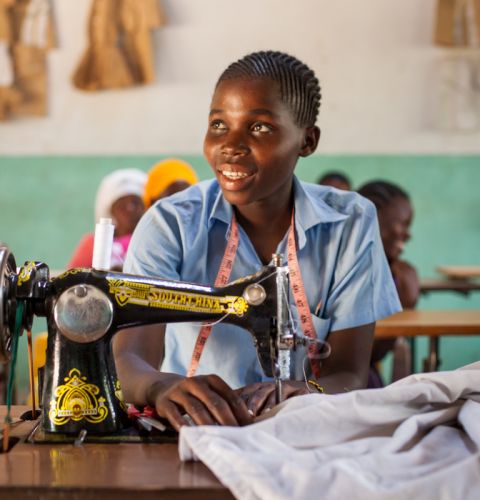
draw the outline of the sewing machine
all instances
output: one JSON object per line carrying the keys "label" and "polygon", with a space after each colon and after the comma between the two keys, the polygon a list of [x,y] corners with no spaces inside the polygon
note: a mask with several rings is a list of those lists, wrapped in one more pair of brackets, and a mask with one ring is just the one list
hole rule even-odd
{"label": "sewing machine", "polygon": [[111,346],[112,337],[118,330],[141,325],[175,322],[211,322],[221,320],[244,328],[251,333],[261,366],[266,375],[275,378],[277,402],[282,400],[282,380],[290,378],[289,354],[303,339],[296,337],[289,319],[287,299],[289,287],[288,269],[281,261],[281,256],[274,256],[273,264],[263,268],[256,274],[239,279],[220,288],[92,269],[71,269],[56,277],[50,279],[48,266],[40,262],[27,262],[18,271],[13,255],[6,246],[0,246],[0,360],[7,362],[11,355],[14,336],[31,328],[34,316],[47,317],[48,335],[46,362],[40,399],[42,408],[41,424],[45,433],[60,433],[64,435],[78,435],[80,431],[101,435],[118,433],[131,425],[118,381]]}

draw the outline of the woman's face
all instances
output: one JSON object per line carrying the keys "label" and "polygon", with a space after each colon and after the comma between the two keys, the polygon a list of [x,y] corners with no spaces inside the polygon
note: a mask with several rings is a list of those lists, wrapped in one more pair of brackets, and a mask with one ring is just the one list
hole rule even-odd
{"label": "woman's face", "polygon": [[232,204],[238,206],[262,203],[283,203],[286,197],[290,196],[293,172],[299,156],[307,156],[304,152],[307,130],[297,125],[292,114],[280,97],[278,85],[269,78],[259,79],[233,79],[220,82],[212,99],[208,128],[204,142],[204,153],[214,172],[226,199]]}
{"label": "woman's face", "polygon": [[144,212],[144,207],[143,200],[138,195],[128,195],[120,198],[114,202],[111,209],[111,213],[115,223],[115,236],[123,236],[132,233]]}
{"label": "woman's face", "polygon": [[413,217],[413,211],[409,200],[401,196],[397,196],[392,199],[390,203],[378,210],[378,215],[381,238],[387,258],[390,262],[397,260],[400,256],[404,248],[405,244],[410,238],[409,230]]}

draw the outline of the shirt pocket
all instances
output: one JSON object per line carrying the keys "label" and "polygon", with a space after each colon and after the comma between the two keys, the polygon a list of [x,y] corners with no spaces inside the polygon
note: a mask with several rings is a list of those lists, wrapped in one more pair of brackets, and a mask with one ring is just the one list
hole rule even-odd
{"label": "shirt pocket", "polygon": [[331,319],[329,318],[321,318],[313,314],[312,315],[312,319],[315,330],[316,331],[317,339],[325,340],[328,335],[330,329]]}
{"label": "shirt pocket", "polygon": [[[292,353],[293,360],[292,375],[295,380],[302,380],[311,376],[311,372],[310,363],[308,359],[308,342],[306,346],[300,345]],[[330,347],[325,342],[326,339],[330,330],[331,318],[320,318],[312,313],[311,315],[317,338],[320,341],[318,346],[321,359],[328,357],[330,353]],[[300,338],[304,335],[300,325],[297,328],[297,334]]]}

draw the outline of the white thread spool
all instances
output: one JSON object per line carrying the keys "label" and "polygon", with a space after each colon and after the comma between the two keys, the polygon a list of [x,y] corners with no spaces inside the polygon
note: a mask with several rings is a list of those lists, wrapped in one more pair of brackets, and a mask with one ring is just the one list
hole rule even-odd
{"label": "white thread spool", "polygon": [[96,225],[95,230],[92,266],[94,269],[107,271],[110,270],[114,231],[115,226],[112,224],[112,220],[109,218],[100,218],[99,222]]}

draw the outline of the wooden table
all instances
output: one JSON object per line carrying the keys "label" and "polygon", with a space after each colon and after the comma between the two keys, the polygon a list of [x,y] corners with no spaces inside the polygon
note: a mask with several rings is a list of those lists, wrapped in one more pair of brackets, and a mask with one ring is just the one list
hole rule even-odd
{"label": "wooden table", "polygon": [[480,266],[476,265],[443,265],[436,268],[437,272],[451,279],[458,279],[469,280],[471,279],[480,278]]}
{"label": "wooden table", "polygon": [[[103,500],[204,499],[233,499],[231,493],[215,477],[206,466],[198,462],[182,463],[179,458],[176,444],[85,444],[78,446],[71,444],[31,444],[24,441],[35,424],[31,421],[26,421],[12,426],[11,436],[22,440],[8,452],[0,454],[0,499],[17,500],[31,499],[54,500],[66,499],[75,500],[88,500],[99,499]],[[17,416],[21,414],[25,407],[14,407],[12,413]],[[2,423],[7,409],[3,405],[0,409],[0,416]]]}
{"label": "wooden table", "polygon": [[421,336],[428,336],[430,345],[429,350],[429,356],[426,368],[430,371],[435,371],[438,367],[439,337],[451,335],[480,335],[480,310],[449,310],[436,311],[406,310],[381,320],[377,321],[375,331],[375,338],[390,338],[400,336],[410,337]]}
{"label": "wooden table", "polygon": [[480,280],[449,279],[445,278],[440,279],[436,278],[437,279],[420,279],[420,292],[423,294],[427,294],[433,292],[454,292],[466,295],[472,292],[480,291]]}

